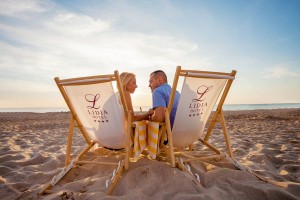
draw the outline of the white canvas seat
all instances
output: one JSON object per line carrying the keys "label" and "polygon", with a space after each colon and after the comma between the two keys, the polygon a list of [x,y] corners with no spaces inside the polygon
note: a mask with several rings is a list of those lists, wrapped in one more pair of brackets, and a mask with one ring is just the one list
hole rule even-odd
{"label": "white canvas seat", "polygon": [[[182,70],[180,66],[178,66],[176,72],[173,84],[172,91],[169,103],[165,113],[166,123],[166,127],[170,148],[171,164],[174,168],[176,160],[174,156],[173,148],[179,148],[187,147],[199,140],[219,155],[223,153],[207,141],[215,124],[218,120],[221,122],[226,144],[228,156],[233,158],[229,137],[227,131],[222,108],[226,97],[233,81],[235,77],[236,71],[234,70],[230,73],[189,70]],[[174,96],[180,76],[184,78],[183,84],[181,89],[181,93],[172,130],[169,119],[169,114],[174,100]],[[215,106],[217,106],[206,133],[204,131],[207,122]]]}
{"label": "white canvas seat", "polygon": [[109,82],[99,83],[88,85],[73,86],[71,85],[63,86],[69,99],[82,124],[88,135],[92,140],[96,142],[101,146],[112,148],[116,149],[125,148],[125,143],[126,121],[124,113],[124,109],[120,101],[118,101],[118,97],[113,89],[112,83],[110,80]]}
{"label": "white canvas seat", "polygon": [[201,138],[207,121],[216,103],[216,102],[224,88],[225,85],[228,80],[233,80],[235,76],[206,76],[196,77],[197,73],[191,73],[187,72],[185,77],[181,93],[181,97],[178,104],[178,108],[176,114],[172,131],[173,137],[173,145],[178,148],[185,147],[191,144],[197,140]]}

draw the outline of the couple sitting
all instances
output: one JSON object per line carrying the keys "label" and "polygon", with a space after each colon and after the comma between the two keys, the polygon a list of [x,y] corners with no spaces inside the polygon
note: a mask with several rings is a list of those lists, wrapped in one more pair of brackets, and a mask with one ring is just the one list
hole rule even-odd
{"label": "couple sitting", "polygon": [[[161,70],[157,70],[150,74],[149,85],[151,89],[152,93],[152,109],[145,113],[140,115],[136,115],[133,111],[133,108],[131,99],[131,95],[137,87],[135,75],[132,73],[124,72],[120,75],[121,83],[122,87],[123,87],[126,104],[128,105],[128,110],[132,110],[132,121],[135,121],[136,126],[133,141],[133,143],[135,158],[138,158],[145,148],[148,148],[148,153],[154,160],[158,151],[159,131],[159,122],[165,122],[165,110],[168,106],[171,93],[171,88],[167,81],[167,77],[165,73]],[[176,91],[172,108],[170,115],[170,119],[171,127],[173,126],[180,94]],[[149,120],[148,124],[145,120]],[[147,125],[148,128],[146,128],[146,123]]]}
{"label": "couple sitting", "polygon": [[[137,87],[135,75],[133,73],[123,72],[120,76],[121,82],[124,92],[125,99],[128,109],[132,111],[132,121],[136,121],[147,120],[157,122],[164,122],[165,118],[164,109],[168,107],[170,97],[172,88],[170,86],[167,81],[167,76],[162,70],[158,70],[150,73],[149,86],[152,92],[152,109],[145,113],[140,115],[136,115],[133,111],[131,96],[134,92]],[[180,95],[178,91],[176,91],[172,108],[170,115],[170,122],[172,128],[175,117],[179,98]]]}

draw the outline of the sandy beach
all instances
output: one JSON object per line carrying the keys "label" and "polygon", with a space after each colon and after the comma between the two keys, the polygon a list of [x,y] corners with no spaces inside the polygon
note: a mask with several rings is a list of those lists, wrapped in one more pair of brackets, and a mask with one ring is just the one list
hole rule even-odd
{"label": "sandy beach", "polygon": [[[263,182],[253,175],[235,168],[223,160],[203,161],[196,161],[189,163],[193,172],[199,174],[200,184],[191,175],[176,168],[172,168],[163,161],[163,156],[158,156],[157,160],[150,160],[146,154],[137,161],[130,163],[130,170],[124,173],[111,196],[105,195],[105,181],[110,178],[115,167],[92,164],[78,166],[70,171],[57,185],[52,188],[52,193],[41,196],[37,194],[61,169],[64,165],[65,154],[69,124],[70,113],[66,112],[48,113],[0,113],[0,139],[1,143],[0,164],[0,193],[1,199],[250,199],[300,199],[300,109],[276,109],[272,110],[236,111],[225,111],[226,124],[231,140],[235,158],[242,164],[248,167],[256,173],[281,184],[281,186]],[[114,161],[121,160],[124,155],[124,151],[112,151],[100,148],[88,153],[87,160],[99,161],[105,159]],[[210,142],[220,148],[225,149],[221,126],[217,124],[212,134]],[[79,131],[75,128],[72,153],[79,153],[87,144]],[[201,143],[196,143],[193,149],[202,150],[197,156],[205,155],[207,152]]]}

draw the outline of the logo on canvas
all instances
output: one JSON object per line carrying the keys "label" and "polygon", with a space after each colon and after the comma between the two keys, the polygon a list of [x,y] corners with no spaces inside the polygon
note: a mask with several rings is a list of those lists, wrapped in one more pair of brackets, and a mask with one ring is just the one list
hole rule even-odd
{"label": "logo on canvas", "polygon": [[87,109],[88,114],[91,115],[95,123],[96,122],[101,123],[108,122],[108,112],[104,109],[100,109],[101,106],[98,101],[100,98],[100,94],[92,95],[94,94],[86,94],[85,96],[85,100],[88,102]]}
{"label": "logo on canvas", "polygon": [[191,100],[194,102],[201,102],[205,100],[205,98],[204,98],[207,93],[214,87],[212,86],[207,86],[203,85],[199,87],[198,87],[197,91],[196,91],[199,96],[198,98]]}
{"label": "logo on canvas", "polygon": [[204,108],[208,106],[208,104],[205,97],[206,97],[209,92],[210,92],[213,87],[214,86],[210,86],[202,85],[198,87],[196,92],[197,94],[197,98],[192,99],[192,101],[189,106],[190,112],[189,116],[191,117],[194,116],[201,116],[203,114]]}

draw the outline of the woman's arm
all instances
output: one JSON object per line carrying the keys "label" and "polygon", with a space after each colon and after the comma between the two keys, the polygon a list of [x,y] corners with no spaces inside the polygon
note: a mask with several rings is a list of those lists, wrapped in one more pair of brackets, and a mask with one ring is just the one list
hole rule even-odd
{"label": "woman's arm", "polygon": [[149,120],[149,117],[155,112],[151,109],[150,108],[148,112],[147,110],[147,112],[140,115],[134,115],[133,119],[135,120],[133,121],[148,120]]}
{"label": "woman's arm", "polygon": [[151,115],[153,114],[153,110],[151,109],[147,112],[143,114],[139,115],[135,115],[132,104],[131,96],[129,92],[124,92],[125,100],[128,107],[128,111],[129,110],[133,111],[131,112],[132,116],[130,117],[132,117],[132,121],[148,120]]}

